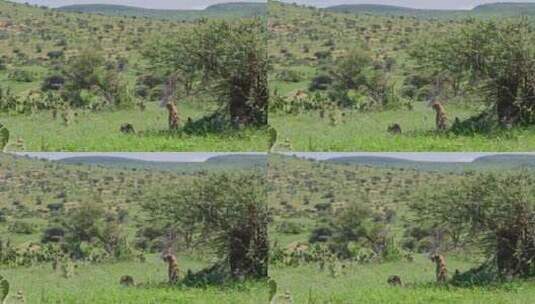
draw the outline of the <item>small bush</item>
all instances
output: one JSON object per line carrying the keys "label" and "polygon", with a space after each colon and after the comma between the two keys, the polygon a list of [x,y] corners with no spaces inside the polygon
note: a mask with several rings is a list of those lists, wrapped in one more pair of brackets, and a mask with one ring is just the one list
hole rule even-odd
{"label": "small bush", "polygon": [[63,238],[65,234],[65,230],[63,228],[59,227],[51,227],[44,230],[43,233],[41,240],[42,243],[56,243],[60,242]]}
{"label": "small bush", "polygon": [[58,59],[63,57],[64,53],[62,50],[58,50],[56,51],[51,51],[47,53],[47,55],[50,59],[55,60],[53,59]]}
{"label": "small bush", "polygon": [[19,69],[15,69],[11,71],[10,71],[8,75],[8,79],[18,82],[30,82],[34,81],[34,75],[30,72],[25,70]]}
{"label": "small bush", "polygon": [[287,82],[298,82],[302,80],[303,78],[301,74],[297,71],[285,69],[283,69],[277,73],[276,78],[279,80]]}
{"label": "small bush", "polygon": [[43,91],[54,90],[59,90],[63,86],[65,82],[65,78],[63,76],[59,75],[50,75],[45,78],[42,83],[41,88]]}
{"label": "small bush", "polygon": [[36,229],[35,225],[33,224],[21,221],[15,221],[8,226],[8,231],[13,233],[20,234],[27,234],[27,235],[35,233]]}
{"label": "small bush", "polygon": [[327,90],[330,84],[332,84],[333,80],[329,75],[321,74],[319,75],[314,77],[311,82],[309,89],[310,91],[321,90]]}
{"label": "small bush", "polygon": [[277,225],[276,230],[278,232],[285,234],[298,234],[303,232],[303,228],[301,224],[293,222],[287,221],[283,221]]}

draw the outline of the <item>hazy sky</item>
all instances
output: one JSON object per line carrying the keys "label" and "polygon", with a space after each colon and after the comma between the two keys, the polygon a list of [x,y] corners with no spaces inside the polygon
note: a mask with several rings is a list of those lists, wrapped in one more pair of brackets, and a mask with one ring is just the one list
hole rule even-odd
{"label": "hazy sky", "polygon": [[[400,153],[396,152],[374,153],[340,153],[336,152],[330,153],[311,153],[283,153],[287,155],[294,155],[303,158],[307,158],[320,160],[324,160],[337,157],[365,156],[388,157],[411,160],[418,161],[443,162],[471,162],[479,157],[491,155],[495,155],[498,153],[420,153]],[[535,156],[535,153],[500,153],[503,155],[531,155]]]}
{"label": "hazy sky", "polygon": [[321,7],[330,6],[341,4],[381,4],[401,6],[417,8],[436,9],[470,9],[480,4],[502,2],[526,2],[535,3],[535,0],[512,1],[504,0],[281,0],[285,2],[305,4]]}
{"label": "hazy sky", "polygon": [[14,154],[21,155],[26,155],[31,157],[43,159],[56,160],[73,157],[90,156],[109,156],[143,160],[147,161],[180,162],[203,162],[212,157],[220,155],[230,155],[234,154],[247,155],[262,155],[267,153],[209,153],[201,152],[199,153],[195,152],[189,153],[190,152],[178,153],[139,153],[135,152],[127,153],[120,152],[114,153],[95,153],[91,152],[83,153],[42,152],[41,152],[23,152]]}
{"label": "hazy sky", "polygon": [[108,4],[115,4],[133,6],[157,9],[203,9],[208,6],[219,3],[238,2],[266,2],[266,0],[149,0],[151,1],[145,0],[12,0],[10,1],[23,3],[27,2],[33,4],[43,5],[51,7],[56,7],[75,4],[93,4],[97,3]]}

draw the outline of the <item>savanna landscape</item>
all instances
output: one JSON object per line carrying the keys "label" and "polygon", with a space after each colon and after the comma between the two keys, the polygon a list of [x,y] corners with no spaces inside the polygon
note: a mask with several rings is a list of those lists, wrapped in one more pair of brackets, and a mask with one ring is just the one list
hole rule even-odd
{"label": "savanna landscape", "polygon": [[273,222],[270,227],[271,251],[270,275],[278,290],[273,303],[531,303],[535,293],[533,251],[535,205],[534,200],[535,157],[531,155],[489,155],[480,157],[471,162],[431,161],[408,160],[394,156],[331,156],[317,161],[317,155],[304,153],[299,156],[283,155],[270,155],[268,167],[268,199],[273,215]]}
{"label": "savanna landscape", "polygon": [[270,100],[269,124],[278,131],[278,139],[275,151],[475,151],[534,151],[535,142],[533,122],[535,54],[533,27],[534,3],[501,3],[481,5],[471,10],[440,10],[414,9],[384,5],[346,4],[320,8],[277,1],[268,1],[269,57],[272,68],[269,70]]}
{"label": "savanna landscape", "polygon": [[202,10],[155,10],[107,5],[70,6],[61,8],[51,8],[0,0],[0,122],[11,134],[7,151],[266,151],[268,147],[267,108],[268,96],[266,72],[267,63],[266,3],[238,3],[218,4]]}
{"label": "savanna landscape", "polygon": [[191,1],[191,9],[160,9],[106,4],[82,4],[54,7],[0,0],[0,304],[108,304],[199,303],[216,304],[480,303],[529,304],[535,297],[535,153],[535,117],[535,3],[490,3],[463,10],[418,9],[386,5],[350,4],[317,7],[281,1]]}
{"label": "savanna landscape", "polygon": [[212,157],[204,162],[182,162],[179,155],[176,162],[162,162],[104,156],[78,156],[54,161],[0,153],[0,303],[262,303],[268,300],[268,252],[267,225],[271,218],[267,210],[265,180],[267,159],[265,155],[224,155]]}

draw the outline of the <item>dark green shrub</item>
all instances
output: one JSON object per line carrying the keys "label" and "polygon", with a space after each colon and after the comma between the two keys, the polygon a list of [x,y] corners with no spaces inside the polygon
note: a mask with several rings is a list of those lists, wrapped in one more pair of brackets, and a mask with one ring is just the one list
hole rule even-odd
{"label": "dark green shrub", "polygon": [[8,75],[8,79],[19,82],[30,82],[34,81],[34,76],[30,71],[19,69],[15,69],[10,71]]}

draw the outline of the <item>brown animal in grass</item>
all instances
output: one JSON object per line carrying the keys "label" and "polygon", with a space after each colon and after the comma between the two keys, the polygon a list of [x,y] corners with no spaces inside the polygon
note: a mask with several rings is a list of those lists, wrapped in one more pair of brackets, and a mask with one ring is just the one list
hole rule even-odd
{"label": "brown animal in grass", "polygon": [[395,123],[391,125],[390,125],[387,130],[389,134],[401,134],[402,132],[401,126],[399,124]]}
{"label": "brown animal in grass", "polygon": [[179,124],[179,120],[178,111],[176,106],[173,100],[175,95],[177,82],[177,76],[173,74],[168,80],[166,85],[164,89],[163,97],[161,103],[161,107],[165,106],[168,111],[168,118],[169,130],[174,130],[178,129]]}
{"label": "brown animal in grass", "polygon": [[443,256],[439,254],[433,254],[431,257],[431,261],[433,261],[436,265],[436,275],[437,283],[442,283],[440,284],[446,283],[447,279],[447,271],[446,264],[444,256]]}
{"label": "brown animal in grass", "polygon": [[120,284],[125,287],[130,287],[135,285],[133,277],[129,275],[123,275],[120,279]]}
{"label": "brown animal in grass", "polygon": [[168,122],[169,128],[170,130],[174,130],[178,129],[179,125],[179,119],[178,112],[177,108],[174,103],[167,103],[166,107],[167,107],[169,113],[168,116]]}
{"label": "brown animal in grass", "polygon": [[387,281],[389,285],[394,286],[402,286],[402,282],[400,276],[397,275],[393,275],[389,277]]}
{"label": "brown animal in grass", "polygon": [[170,284],[174,284],[178,281],[179,269],[177,261],[176,256],[168,252],[163,255],[163,259],[168,265],[168,281]]}
{"label": "brown animal in grass", "polygon": [[125,123],[121,125],[120,130],[123,134],[135,134],[136,132],[132,124],[128,123]]}
{"label": "brown animal in grass", "polygon": [[431,103],[431,107],[432,107],[436,114],[436,127],[438,131],[443,131],[447,129],[447,115],[445,110],[443,106],[440,102],[435,100]]}

